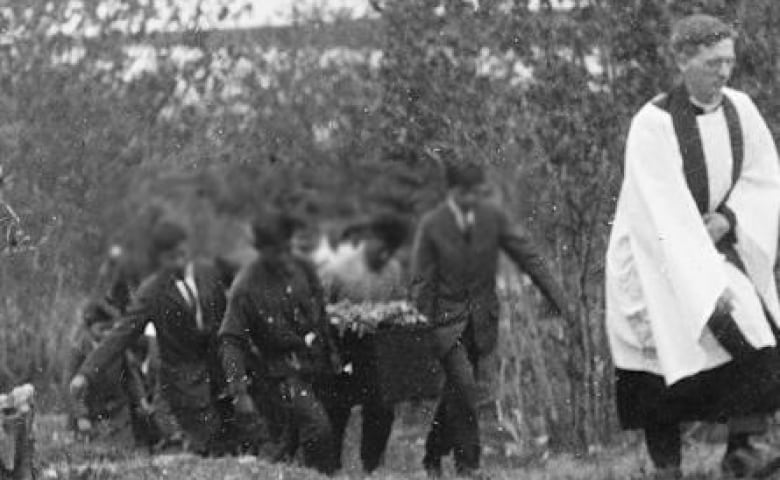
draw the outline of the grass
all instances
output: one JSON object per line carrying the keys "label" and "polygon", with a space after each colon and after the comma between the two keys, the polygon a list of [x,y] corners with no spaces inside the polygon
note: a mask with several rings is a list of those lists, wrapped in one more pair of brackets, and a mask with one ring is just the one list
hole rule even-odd
{"label": "grass", "polygon": [[[310,470],[288,465],[271,464],[249,457],[214,459],[203,459],[185,454],[174,454],[151,456],[139,451],[124,449],[104,443],[87,444],[77,441],[66,430],[63,416],[41,414],[36,420],[36,462],[42,479],[98,479],[102,480],[115,479],[131,480],[152,479],[190,480],[289,479],[312,480],[326,478]],[[526,479],[533,480],[616,479],[644,479],[652,469],[642,446],[635,435],[627,435],[624,446],[595,450],[584,456],[563,453],[551,454],[542,450],[520,453],[506,448],[507,436],[491,428],[484,428],[485,457],[483,462],[486,470],[495,480]],[[386,456],[385,465],[368,478],[378,480],[425,479],[420,463],[428,420],[426,411],[413,423],[397,422]],[[685,451],[685,469],[687,479],[719,479],[718,466],[723,450],[722,444],[712,444],[702,441],[689,441]],[[365,478],[359,465],[354,417],[346,441],[344,470],[335,477],[343,480]],[[445,464],[445,478],[455,478],[450,461]]]}

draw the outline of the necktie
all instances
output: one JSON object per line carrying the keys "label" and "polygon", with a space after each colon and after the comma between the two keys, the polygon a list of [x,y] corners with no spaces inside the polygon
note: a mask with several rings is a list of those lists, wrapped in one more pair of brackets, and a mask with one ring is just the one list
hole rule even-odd
{"label": "necktie", "polygon": [[195,317],[196,322],[196,326],[198,330],[203,330],[204,327],[203,322],[201,309],[199,307],[197,299],[194,293],[189,285],[185,280],[180,280],[187,294],[186,300],[192,311]]}

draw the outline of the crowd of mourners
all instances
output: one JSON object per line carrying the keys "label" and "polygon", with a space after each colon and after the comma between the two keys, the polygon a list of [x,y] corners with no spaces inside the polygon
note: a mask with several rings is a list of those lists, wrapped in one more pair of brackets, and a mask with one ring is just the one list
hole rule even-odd
{"label": "crowd of mourners", "polygon": [[[72,397],[72,427],[80,436],[112,435],[114,425],[125,425],[135,441],[157,452],[176,447],[204,455],[251,453],[273,461],[298,461],[328,475],[340,469],[342,442],[353,406],[362,406],[361,460],[367,473],[380,466],[394,420],[394,405],[385,400],[377,371],[382,365],[370,337],[334,327],[326,313],[327,305],[342,301],[382,303],[407,297],[427,323],[431,354],[442,368],[444,381],[425,445],[422,464],[429,477],[442,476],[442,459],[452,454],[457,475],[475,479],[488,478],[480,463],[478,363],[496,348],[499,312],[495,281],[500,251],[532,279],[554,311],[576,324],[577,309],[528,233],[489,198],[490,189],[483,168],[448,149],[443,155],[448,194],[439,205],[414,222],[386,213],[348,228],[323,259],[297,248],[296,235],[306,226],[287,212],[266,209],[250,222],[257,257],[235,269],[228,261],[192,260],[188,246],[189,233],[175,221],[161,220],[148,232],[153,273],[142,279],[123,274],[121,247],[113,248],[105,269],[117,277],[83,311],[83,330],[74,348],[69,378]],[[774,274],[780,217],[780,168],[773,138],[756,106],[746,94],[726,86],[735,63],[735,30],[715,17],[699,14],[682,18],[672,28],[670,47],[682,81],[644,105],[632,120],[626,144],[624,177],[605,263],[607,332],[615,368],[618,412],[623,428],[641,430],[658,479],[682,477],[681,424],[691,421],[724,422],[730,427],[722,470],[735,478],[770,475],[780,464],[750,440],[767,432],[767,417],[780,407],[780,308]],[[412,223],[416,225],[408,268],[397,258]]]}

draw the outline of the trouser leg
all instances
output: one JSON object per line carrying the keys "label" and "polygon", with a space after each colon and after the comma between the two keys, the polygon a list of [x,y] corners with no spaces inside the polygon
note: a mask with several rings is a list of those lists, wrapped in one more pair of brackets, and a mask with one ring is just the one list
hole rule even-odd
{"label": "trouser leg", "polygon": [[657,423],[645,427],[644,431],[645,435],[645,440],[648,452],[654,464],[657,469],[673,468],[681,466],[681,447],[680,429],[678,424],[665,424]]}
{"label": "trouser leg", "polygon": [[184,433],[187,449],[195,453],[202,455],[208,455],[213,451],[214,443],[218,436],[219,431],[221,427],[221,417],[219,413],[212,405],[201,408],[192,408],[174,407],[173,412],[178,424],[180,425]]}
{"label": "trouser leg", "polygon": [[444,392],[437,405],[431,427],[427,436],[425,446],[425,455],[423,461],[424,466],[434,466],[439,464],[441,457],[449,454],[452,449],[451,436],[447,428],[447,409],[446,392],[450,387],[445,383]]}
{"label": "trouser leg", "polygon": [[478,392],[475,376],[475,367],[463,343],[459,341],[441,360],[446,379],[445,388],[434,418],[426,443],[426,454],[424,463],[427,467],[439,462],[439,458],[453,449],[457,471],[473,470],[479,468],[481,450],[480,446],[477,413]]}
{"label": "trouser leg", "polygon": [[131,406],[131,426],[136,446],[150,449],[160,438],[160,434],[156,427],[152,415],[146,412],[142,411],[140,407]]}
{"label": "trouser leg", "polygon": [[350,402],[343,398],[334,398],[326,407],[331,422],[333,433],[333,449],[336,467],[338,470],[342,466],[341,461],[343,449],[343,444],[346,428],[351,414],[352,406]]}
{"label": "trouser leg", "polygon": [[457,471],[472,470],[479,468],[481,450],[479,436],[479,430],[477,413],[478,395],[478,389],[475,376],[475,366],[462,343],[458,343],[455,348],[445,356],[443,365],[450,387],[447,397],[447,420],[453,438],[452,442]]}
{"label": "trouser leg", "polygon": [[378,396],[370,399],[363,403],[362,414],[361,458],[364,470],[367,472],[373,472],[380,464],[390,436],[394,419],[394,410],[393,406],[385,405]]}
{"label": "trouser leg", "polygon": [[334,451],[333,430],[326,411],[323,405],[314,393],[312,386],[307,382],[295,379],[289,379],[287,384],[292,416],[294,422],[297,427],[300,447],[302,450],[304,462],[306,466],[312,467],[325,474],[331,474],[335,472],[336,466]]}

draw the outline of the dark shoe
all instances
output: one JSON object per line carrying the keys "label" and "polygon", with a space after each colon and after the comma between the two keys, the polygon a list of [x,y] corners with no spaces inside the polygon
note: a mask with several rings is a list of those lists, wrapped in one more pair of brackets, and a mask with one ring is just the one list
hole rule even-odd
{"label": "dark shoe", "polygon": [[443,472],[440,458],[434,459],[430,459],[426,457],[423,461],[423,466],[425,470],[427,477],[431,479],[439,479],[443,476]]}

